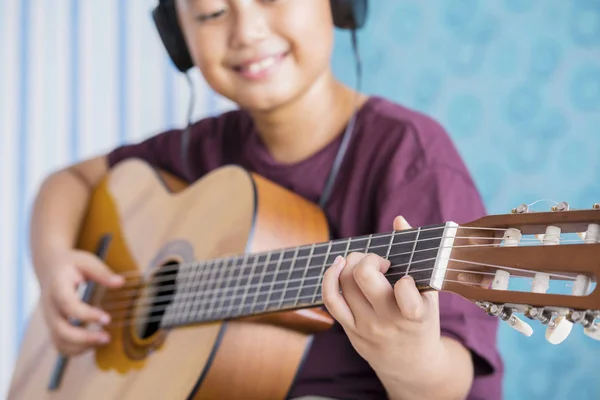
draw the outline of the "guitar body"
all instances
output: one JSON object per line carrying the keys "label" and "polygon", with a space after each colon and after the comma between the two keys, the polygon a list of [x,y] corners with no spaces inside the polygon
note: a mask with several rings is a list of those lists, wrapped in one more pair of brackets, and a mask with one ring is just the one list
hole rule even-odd
{"label": "guitar body", "polygon": [[[329,328],[333,322],[329,315],[317,309],[289,311],[223,322],[214,322],[143,333],[139,329],[140,322],[130,319],[136,308],[135,302],[144,293],[129,286],[131,296],[126,296],[124,306],[112,314],[115,325],[110,327],[111,343],[69,359],[58,388],[52,391],[47,389],[58,355],[52,344],[39,303],[31,316],[16,365],[8,396],[10,400],[55,399],[281,399],[286,397],[309,347],[312,333]],[[238,167],[230,166],[218,169],[192,185],[187,186],[167,175],[154,170],[140,160],[130,160],[116,166],[94,192],[79,238],[79,248],[93,253],[104,236],[111,235],[105,262],[110,268],[129,277],[137,277],[136,289],[160,269],[174,263],[211,259],[229,255],[257,252],[330,240],[326,219],[318,207],[294,194]],[[100,306],[118,297],[119,291],[102,292],[103,296],[92,301]]]}

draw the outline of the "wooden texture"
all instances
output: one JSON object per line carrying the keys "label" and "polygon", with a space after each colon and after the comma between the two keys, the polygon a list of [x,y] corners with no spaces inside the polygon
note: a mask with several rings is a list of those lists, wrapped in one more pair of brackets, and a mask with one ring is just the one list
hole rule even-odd
{"label": "wooden texture", "polygon": [[[318,310],[300,310],[229,322],[195,325],[159,332],[146,339],[139,338],[135,323],[122,319],[127,315],[121,310],[113,313],[114,325],[109,329],[112,339],[110,344],[69,360],[60,388],[50,394],[46,389],[57,355],[38,304],[32,315],[22,345],[9,391],[8,399],[138,399],[142,398],[183,399],[193,396],[204,399],[263,398],[284,398],[294,378],[310,339],[309,332],[328,328],[333,322],[328,315]],[[134,271],[139,277],[131,283],[143,282],[164,265],[174,261],[187,262],[255,251],[299,245],[328,239],[326,220],[318,208],[293,194],[235,167],[223,167],[189,187],[163,173],[163,183],[157,179],[156,172],[140,161],[132,160],[117,166],[96,190],[80,235],[79,247],[92,252],[103,235],[111,233],[111,241],[106,261],[113,270],[132,276]],[[119,291],[106,292],[101,303],[118,297]]]}

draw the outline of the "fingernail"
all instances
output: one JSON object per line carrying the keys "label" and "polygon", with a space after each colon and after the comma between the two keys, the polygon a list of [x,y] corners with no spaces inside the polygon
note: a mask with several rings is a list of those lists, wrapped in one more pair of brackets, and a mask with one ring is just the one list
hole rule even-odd
{"label": "fingernail", "polygon": [[115,284],[119,284],[123,282],[124,280],[124,278],[122,276],[118,275],[113,275],[110,279],[111,282]]}
{"label": "fingernail", "polygon": [[406,283],[404,288],[400,292],[401,300],[407,313],[407,317],[412,318],[419,318],[421,314],[422,310],[422,300],[419,292],[414,286],[414,281],[411,276],[407,276],[402,278]]}
{"label": "fingernail", "polygon": [[108,343],[110,340],[110,338],[108,334],[102,334],[100,337],[100,342],[104,344]]}
{"label": "fingernail", "polygon": [[100,317],[100,323],[104,325],[108,324],[110,321],[110,316],[107,314],[101,314]]}
{"label": "fingernail", "polygon": [[337,256],[335,259],[333,264],[331,265],[337,267],[338,267],[342,265],[344,261],[344,258],[341,256]]}

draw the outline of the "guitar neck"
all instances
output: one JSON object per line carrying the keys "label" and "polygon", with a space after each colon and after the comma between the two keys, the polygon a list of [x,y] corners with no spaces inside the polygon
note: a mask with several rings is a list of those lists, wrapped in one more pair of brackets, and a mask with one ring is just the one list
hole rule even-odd
{"label": "guitar neck", "polygon": [[322,304],[321,287],[324,274],[337,256],[346,256],[351,252],[375,253],[390,261],[391,265],[385,275],[391,285],[406,275],[412,276],[420,290],[439,289],[443,279],[448,260],[446,254],[451,250],[457,224],[449,223],[402,231],[356,237],[297,247],[217,259],[180,266],[175,281],[175,294],[163,317],[161,326],[170,327],[254,315],[270,312],[318,306]]}

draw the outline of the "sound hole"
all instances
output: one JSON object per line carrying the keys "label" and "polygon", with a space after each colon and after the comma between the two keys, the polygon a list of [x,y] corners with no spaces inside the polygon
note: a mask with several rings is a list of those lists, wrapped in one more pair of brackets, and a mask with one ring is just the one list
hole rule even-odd
{"label": "sound hole", "polygon": [[140,316],[137,322],[137,334],[142,339],[146,339],[151,337],[159,331],[161,322],[164,315],[174,296],[176,285],[176,278],[178,271],[178,262],[172,261],[163,265],[157,273],[152,278],[140,299],[138,310]]}

